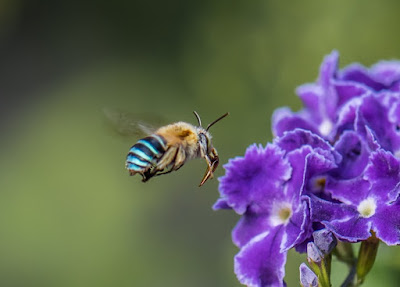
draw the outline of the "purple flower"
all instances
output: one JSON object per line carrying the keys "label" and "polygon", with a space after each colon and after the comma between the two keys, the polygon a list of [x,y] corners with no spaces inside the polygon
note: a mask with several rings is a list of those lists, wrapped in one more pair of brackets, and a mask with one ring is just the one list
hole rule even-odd
{"label": "purple flower", "polygon": [[348,130],[353,130],[366,139],[372,136],[375,140],[377,145],[395,154],[400,152],[400,110],[399,108],[400,94],[395,94],[386,92],[382,92],[379,94],[369,94],[349,101],[340,111],[338,115],[338,120],[336,124],[336,130],[339,135]]}
{"label": "purple flower", "polygon": [[361,83],[376,91],[386,90],[399,91],[400,77],[400,61],[381,61],[368,69],[363,66],[359,64],[353,64],[345,68],[341,72],[339,77],[343,80],[347,81],[351,81]]}
{"label": "purple flower", "polygon": [[291,112],[288,108],[277,109],[273,115],[273,131],[276,136],[281,136],[285,131],[292,130],[296,128],[302,128],[310,131],[328,139],[333,139],[335,135],[334,132],[334,124],[336,120],[338,111],[341,106],[350,99],[361,95],[367,92],[368,88],[356,83],[348,83],[337,80],[337,71],[339,55],[335,50],[323,60],[320,70],[320,74],[316,83],[303,85],[297,88],[296,92],[304,104],[304,109],[296,113]]}
{"label": "purple flower", "polygon": [[242,215],[249,209],[256,211],[265,209],[264,205],[270,205],[275,199],[275,197],[282,197],[281,192],[274,192],[271,198],[270,194],[266,194],[265,190],[277,191],[290,177],[292,169],[287,159],[282,160],[284,155],[284,151],[275,146],[268,144],[265,149],[260,146],[253,145],[248,148],[244,157],[239,157],[229,161],[225,166],[226,174],[221,180],[220,187],[222,199],[228,206],[235,210],[238,214]]}
{"label": "purple flower", "polygon": [[365,240],[371,236],[371,231],[376,232],[376,237],[380,239],[388,245],[396,245],[400,244],[400,201],[398,200],[400,176],[400,162],[389,152],[380,149],[372,153],[365,171],[364,175],[356,178],[345,180],[328,179],[325,187],[338,202],[332,202],[313,197],[311,201],[313,221],[321,222],[340,239],[345,241],[354,242]]}
{"label": "purple flower", "polygon": [[336,161],[341,158],[325,140],[304,130],[295,130],[278,139],[272,144],[268,144],[265,148],[254,145],[248,148],[244,157],[235,158],[225,165],[226,175],[220,179],[220,189],[221,197],[214,206],[215,209],[231,208],[242,216],[232,233],[234,243],[241,249],[235,258],[235,271],[240,282],[249,286],[283,286],[284,267],[287,250],[301,244],[310,237],[312,230],[309,209],[309,198],[307,194],[310,190],[306,182],[324,172],[337,168]]}
{"label": "purple flower", "polygon": [[354,130],[364,135],[367,126],[382,147],[395,153],[400,151],[400,128],[399,124],[400,114],[399,94],[400,90],[400,61],[389,61],[381,62],[368,69],[358,64],[353,65],[338,71],[338,53],[334,51],[324,59],[320,69],[320,74],[316,83],[303,85],[297,89],[297,93],[304,104],[304,108],[298,112],[293,112],[288,108],[281,108],[274,111],[272,128],[276,136],[281,136],[284,132],[299,128],[308,130],[334,142],[341,133],[346,130]]}
{"label": "purple flower", "polygon": [[284,268],[286,261],[286,252],[280,252],[280,245],[283,238],[282,226],[278,226],[256,236],[246,244],[236,256],[234,261],[235,265],[235,272],[239,281],[243,284],[250,287],[257,286],[285,286],[283,279],[285,273]]}
{"label": "purple flower", "polygon": [[[358,64],[350,65],[342,70],[338,69],[339,54],[335,51],[324,58],[317,82],[300,86],[296,91],[305,107],[296,113],[286,107],[275,110],[272,120],[272,129],[276,139],[265,147],[253,145],[248,148],[244,156],[232,159],[224,166],[226,173],[220,180],[220,197],[214,206],[214,210],[223,209],[232,210],[242,216],[232,232],[233,242],[241,249],[235,257],[235,272],[240,282],[248,286],[284,286],[284,269],[288,250],[292,248],[303,253],[308,245],[309,254],[319,257],[319,253],[311,252],[318,247],[322,255],[329,254],[336,243],[336,239],[349,242],[365,241],[373,234],[388,245],[400,245],[400,122],[400,62],[394,61],[380,62],[368,69]],[[302,264],[301,269],[301,283],[306,286],[314,286],[318,283],[314,274]]]}
{"label": "purple flower", "polygon": [[361,175],[364,171],[368,163],[369,157],[372,151],[377,149],[379,147],[375,145],[373,140],[367,140],[363,137],[357,133],[353,131],[345,131],[338,139],[334,146],[335,150],[341,155],[342,159],[337,169],[329,174],[337,178],[346,179],[354,178]]}

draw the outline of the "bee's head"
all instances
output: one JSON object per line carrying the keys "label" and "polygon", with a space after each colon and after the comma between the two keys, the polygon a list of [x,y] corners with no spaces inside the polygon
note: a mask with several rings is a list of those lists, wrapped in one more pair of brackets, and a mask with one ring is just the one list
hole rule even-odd
{"label": "bee's head", "polygon": [[206,159],[208,167],[204,176],[200,184],[201,187],[208,179],[213,177],[213,173],[216,169],[219,163],[219,159],[218,154],[216,150],[213,146],[211,140],[211,135],[208,131],[210,127],[228,115],[229,113],[223,115],[208,125],[206,129],[202,128],[200,116],[194,110],[194,113],[197,119],[199,124],[198,131],[199,140],[200,156]]}

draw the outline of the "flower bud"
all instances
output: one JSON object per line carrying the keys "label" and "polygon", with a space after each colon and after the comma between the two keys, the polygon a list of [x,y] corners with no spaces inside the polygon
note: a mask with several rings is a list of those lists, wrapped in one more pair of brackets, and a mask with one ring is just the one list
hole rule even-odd
{"label": "flower bud", "polygon": [[300,280],[301,286],[306,287],[317,287],[318,285],[318,278],[316,274],[304,263],[302,263],[299,268],[300,272]]}
{"label": "flower bud", "polygon": [[307,259],[310,266],[312,270],[317,276],[319,282],[318,286],[323,287],[331,287],[330,280],[330,272],[331,254],[324,255],[314,242],[309,242],[307,245]]}
{"label": "flower bud", "polygon": [[379,238],[378,240],[373,232],[373,235],[369,238],[361,243],[358,259],[357,266],[357,280],[360,284],[364,281],[365,277],[371,269],[374,263],[376,256],[379,244]]}
{"label": "flower bud", "polygon": [[310,264],[312,263],[316,263],[319,264],[322,262],[323,258],[323,254],[314,242],[309,242],[307,245],[307,259]]}
{"label": "flower bud", "polygon": [[332,252],[332,251],[335,247],[337,243],[337,240],[333,233],[329,231],[326,229],[323,229],[316,231],[313,233],[314,243],[323,254],[326,255]]}

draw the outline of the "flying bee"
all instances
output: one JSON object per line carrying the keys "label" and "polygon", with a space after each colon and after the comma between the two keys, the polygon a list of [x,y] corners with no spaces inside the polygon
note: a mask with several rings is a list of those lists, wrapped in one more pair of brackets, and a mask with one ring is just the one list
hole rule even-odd
{"label": "flying bee", "polygon": [[131,175],[140,174],[144,183],[155,176],[169,173],[177,170],[183,166],[187,160],[198,158],[204,158],[207,163],[207,168],[199,186],[202,186],[208,179],[212,178],[214,172],[218,166],[219,162],[218,154],[211,141],[212,138],[209,132],[210,127],[228,115],[229,113],[223,115],[209,124],[206,128],[202,127],[200,116],[194,111],[196,117],[198,122],[198,127],[186,122],[177,122],[169,125],[163,126],[150,135],[141,139],[131,147],[127,156],[126,163],[126,167]]}

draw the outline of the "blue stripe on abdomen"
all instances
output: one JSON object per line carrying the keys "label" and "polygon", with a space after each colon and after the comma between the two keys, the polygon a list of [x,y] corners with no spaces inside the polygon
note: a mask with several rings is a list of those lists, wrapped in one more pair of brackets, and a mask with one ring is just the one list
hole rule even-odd
{"label": "blue stripe on abdomen", "polygon": [[140,146],[137,144],[136,144],[130,149],[130,153],[133,154],[134,154],[139,157],[145,161],[150,162],[154,159],[154,154],[148,152]]}
{"label": "blue stripe on abdomen", "polygon": [[[162,137],[158,135],[154,134],[150,136],[140,140],[138,143],[145,145],[148,148],[155,154],[163,154],[165,151],[166,147],[166,143],[163,137]],[[151,147],[151,148],[149,147],[150,145]]]}
{"label": "blue stripe on abdomen", "polygon": [[127,156],[126,169],[136,172],[144,172],[153,165],[157,163],[157,161],[165,152],[166,143],[163,137],[155,134],[148,137],[139,140],[136,144],[132,146]]}
{"label": "blue stripe on abdomen", "polygon": [[144,161],[139,158],[134,154],[133,153],[129,153],[127,157],[127,161],[128,163],[132,163],[138,166],[142,167],[146,167],[151,164],[150,163],[146,161]]}
{"label": "blue stripe on abdomen", "polygon": [[140,167],[132,163],[127,163],[126,167],[128,170],[132,170],[138,172],[143,171],[143,167]]}
{"label": "blue stripe on abdomen", "polygon": [[153,146],[150,142],[145,139],[140,139],[142,140],[139,140],[137,144],[140,144],[144,146],[155,155],[158,156],[156,155],[160,154],[160,151]]}

